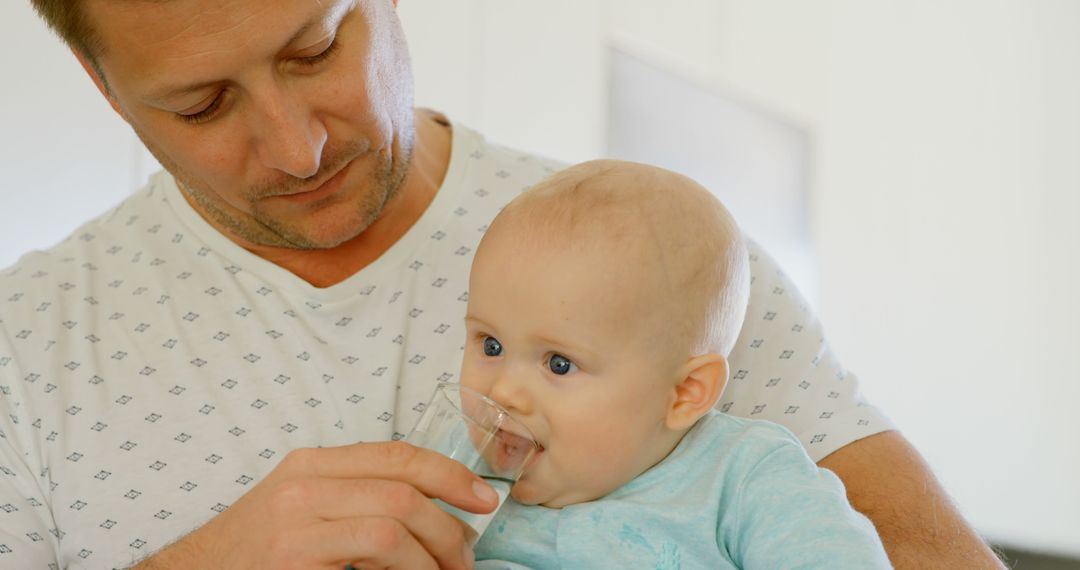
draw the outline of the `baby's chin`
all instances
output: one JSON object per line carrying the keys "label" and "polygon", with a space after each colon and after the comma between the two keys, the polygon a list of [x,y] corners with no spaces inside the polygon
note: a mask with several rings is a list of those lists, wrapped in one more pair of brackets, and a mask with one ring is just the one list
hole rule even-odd
{"label": "baby's chin", "polygon": [[540,490],[535,487],[531,482],[521,478],[511,489],[511,497],[516,501],[524,505],[535,505],[540,504],[543,500]]}
{"label": "baby's chin", "polygon": [[539,488],[531,482],[523,479],[518,481],[511,489],[511,496],[519,503],[532,506],[539,505],[544,507],[556,509],[587,501],[587,499],[570,497],[563,494],[543,490]]}

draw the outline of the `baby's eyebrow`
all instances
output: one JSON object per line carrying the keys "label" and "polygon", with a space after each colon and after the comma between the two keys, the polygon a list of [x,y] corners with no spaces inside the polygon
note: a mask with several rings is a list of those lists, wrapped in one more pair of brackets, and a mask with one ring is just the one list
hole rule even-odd
{"label": "baby's eyebrow", "polygon": [[467,325],[471,324],[485,328],[492,328],[487,322],[474,316],[470,314],[466,314],[464,320]]}
{"label": "baby's eyebrow", "polygon": [[588,361],[596,358],[596,353],[582,344],[570,344],[545,336],[537,336],[537,340],[556,349],[556,351],[561,353],[565,352],[564,356],[569,356],[572,360],[576,360],[580,356],[584,357]]}

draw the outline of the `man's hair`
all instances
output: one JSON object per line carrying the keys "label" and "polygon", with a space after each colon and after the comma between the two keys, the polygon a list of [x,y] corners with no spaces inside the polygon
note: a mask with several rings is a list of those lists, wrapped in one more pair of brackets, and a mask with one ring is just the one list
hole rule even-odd
{"label": "man's hair", "polygon": [[100,38],[89,23],[84,10],[84,2],[80,0],[29,0],[39,15],[57,35],[61,37],[67,45],[78,52],[91,62],[96,64],[97,57],[101,54],[102,47]]}

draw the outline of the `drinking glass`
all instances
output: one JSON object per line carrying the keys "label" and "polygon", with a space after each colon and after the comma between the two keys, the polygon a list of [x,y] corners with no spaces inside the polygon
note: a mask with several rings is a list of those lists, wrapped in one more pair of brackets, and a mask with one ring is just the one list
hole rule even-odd
{"label": "drinking glass", "polygon": [[[498,494],[500,507],[539,446],[527,428],[496,402],[476,391],[455,383],[440,383],[415,426],[405,439],[409,444],[433,450],[461,463],[489,483]],[[478,540],[494,517],[499,507],[486,515],[467,512],[435,499],[440,508],[462,520],[475,534],[469,537],[472,545]]]}

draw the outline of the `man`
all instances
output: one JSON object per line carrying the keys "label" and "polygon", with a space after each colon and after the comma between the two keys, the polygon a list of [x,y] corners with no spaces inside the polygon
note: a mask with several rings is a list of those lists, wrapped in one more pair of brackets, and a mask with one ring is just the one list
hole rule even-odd
{"label": "man", "polygon": [[[487,143],[479,135],[432,112],[413,110],[408,55],[393,4],[386,0],[165,0],[32,0],[69,44],[99,89],[170,173],[45,254],[29,255],[0,276],[0,390],[0,561],[5,567],[278,568],[467,568],[472,560],[460,526],[426,497],[482,513],[495,505],[491,490],[453,461],[396,442],[415,420],[436,381],[454,378],[461,356],[460,326],[469,260],[486,224],[512,196],[559,166]],[[752,251],[755,281],[746,322],[732,361],[734,376],[721,410],[779,421],[799,435],[812,457],[844,479],[852,503],[874,521],[897,567],[999,567],[995,557],[963,521],[918,455],[875,409],[860,402],[855,377],[845,374],[819,340],[819,326],[767,255]]]}

